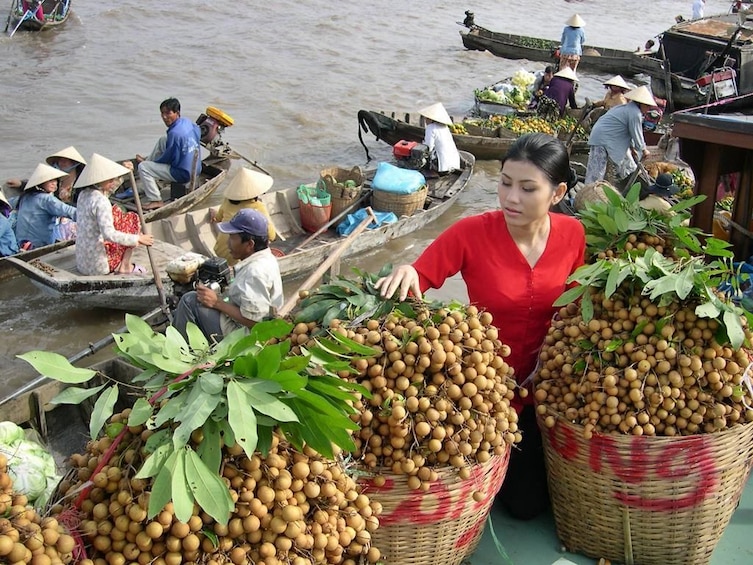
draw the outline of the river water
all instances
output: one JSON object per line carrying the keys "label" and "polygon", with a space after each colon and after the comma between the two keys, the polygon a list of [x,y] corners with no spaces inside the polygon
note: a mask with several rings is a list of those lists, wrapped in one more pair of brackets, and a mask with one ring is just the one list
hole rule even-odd
{"label": "river water", "polygon": [[[565,21],[575,12],[585,19],[588,44],[632,50],[673,24],[677,14],[690,18],[691,0],[536,0],[506,0],[499,2],[412,1],[328,2],[323,0],[210,2],[194,0],[156,2],[73,0],[71,18],[59,29],[42,33],[17,32],[12,38],[0,36],[0,58],[3,70],[0,84],[0,178],[27,177],[43,157],[72,143],[87,158],[94,151],[114,159],[147,153],[164,130],[158,111],[160,101],[172,95],[180,99],[184,116],[194,119],[209,105],[219,107],[235,119],[235,123],[223,136],[237,152],[259,163],[274,176],[276,188],[316,180],[322,167],[365,165],[365,154],[358,140],[356,114],[359,109],[412,111],[441,100],[453,116],[463,116],[473,105],[473,89],[510,75],[520,68],[539,69],[543,64],[504,60],[482,52],[464,50],[458,31],[466,9],[475,12],[476,24],[496,30],[558,40]],[[22,277],[0,285],[0,398],[33,376],[29,367],[14,356],[31,349],[44,349],[70,356],[123,325],[123,312],[103,310],[85,311],[47,296]],[[470,187],[458,203],[433,225],[349,264],[376,271],[384,264],[411,261],[445,227],[461,217],[495,207],[499,162],[479,162]],[[601,82],[610,76],[580,73],[579,100],[602,97]],[[465,299],[463,283],[454,278],[436,296]],[[364,137],[374,159],[388,159],[389,148],[369,135]],[[728,11],[729,1],[708,0],[706,14]]]}

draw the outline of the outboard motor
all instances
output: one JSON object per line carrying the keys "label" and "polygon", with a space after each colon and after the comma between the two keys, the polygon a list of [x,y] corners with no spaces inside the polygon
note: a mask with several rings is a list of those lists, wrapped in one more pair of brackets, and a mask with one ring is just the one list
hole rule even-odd
{"label": "outboard motor", "polygon": [[233,125],[234,121],[231,117],[218,108],[209,106],[197,119],[196,122],[200,129],[200,143],[209,151],[212,156],[227,158],[233,152],[228,145],[222,139],[222,134],[225,128]]}
{"label": "outboard motor", "polygon": [[427,167],[429,162],[429,152],[428,147],[424,144],[413,141],[401,140],[393,145],[393,155],[396,165],[403,168],[407,168],[417,170]]}

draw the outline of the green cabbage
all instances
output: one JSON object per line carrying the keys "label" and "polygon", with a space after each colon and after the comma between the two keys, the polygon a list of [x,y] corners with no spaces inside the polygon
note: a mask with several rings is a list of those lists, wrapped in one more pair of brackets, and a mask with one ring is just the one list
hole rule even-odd
{"label": "green cabbage", "polygon": [[[22,429],[12,424],[21,431],[21,439],[15,439],[9,443],[0,440],[0,452],[6,456],[8,473],[12,480],[14,492],[26,495],[30,503],[39,508],[43,507],[59,481],[60,477],[57,473],[55,462],[52,456],[38,443],[24,438],[24,433]],[[2,431],[12,430],[8,425],[1,427]],[[1,424],[9,424],[8,421]]]}
{"label": "green cabbage", "polygon": [[12,422],[8,421],[2,421],[0,424],[0,444],[9,445],[18,440],[24,439],[25,437],[23,429]]}

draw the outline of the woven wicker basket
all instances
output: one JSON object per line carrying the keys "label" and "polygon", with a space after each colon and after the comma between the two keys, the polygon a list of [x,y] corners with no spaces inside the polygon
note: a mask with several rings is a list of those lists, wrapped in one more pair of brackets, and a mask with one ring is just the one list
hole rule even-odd
{"label": "woven wicker basket", "polygon": [[378,211],[395,213],[398,217],[411,215],[418,210],[422,209],[427,197],[428,190],[425,186],[415,192],[410,194],[397,194],[385,191],[374,189],[372,195],[372,207]]}
{"label": "woven wicker basket", "polygon": [[738,503],[753,461],[753,424],[741,424],[718,433],[678,437],[660,437],[594,434],[590,440],[585,439],[582,427],[558,417],[555,426],[548,430],[539,419],[544,442],[550,492],[558,535],[568,550],[597,558],[605,558],[630,565],[706,565]]}
{"label": "woven wicker basket", "polygon": [[[360,196],[364,180],[364,175],[360,167],[355,166],[351,169],[346,169],[338,167],[331,167],[320,170],[320,181],[331,196],[331,216],[335,217],[343,210]],[[346,187],[345,184],[349,180],[355,183],[356,187]]]}
{"label": "woven wicker basket", "polygon": [[[447,468],[440,471],[438,480],[433,482],[428,491],[414,490],[407,487],[405,475],[382,474],[387,479],[383,487],[377,487],[368,477],[358,480],[371,500],[380,502],[383,508],[379,527],[372,537],[372,544],[382,552],[382,562],[386,565],[458,565],[474,552],[483,534],[486,519],[496,494],[501,487],[507,471],[510,452],[508,448],[503,455],[493,456],[487,463],[472,465],[470,477],[465,480],[458,478],[456,468]],[[473,493],[478,491],[485,495],[478,503],[473,498]]]}

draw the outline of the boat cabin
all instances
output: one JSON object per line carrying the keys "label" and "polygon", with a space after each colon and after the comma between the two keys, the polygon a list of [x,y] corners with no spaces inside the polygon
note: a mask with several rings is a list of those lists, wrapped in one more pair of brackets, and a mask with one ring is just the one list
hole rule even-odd
{"label": "boat cabin", "polygon": [[732,244],[736,261],[746,261],[753,253],[753,172],[753,116],[732,114],[712,115],[696,113],[676,113],[674,117],[673,136],[680,138],[680,156],[692,167],[696,180],[696,193],[706,195],[706,200],[694,207],[692,224],[707,233],[714,233],[714,221],[720,221],[720,202],[732,198],[731,222],[728,222],[729,240]]}

